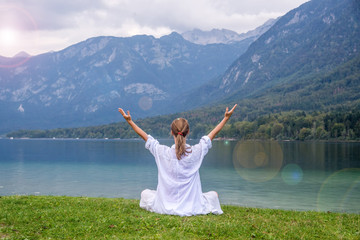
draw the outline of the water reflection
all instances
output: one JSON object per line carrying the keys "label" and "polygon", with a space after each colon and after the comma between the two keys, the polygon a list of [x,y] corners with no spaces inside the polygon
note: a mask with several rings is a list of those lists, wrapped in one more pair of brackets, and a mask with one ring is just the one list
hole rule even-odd
{"label": "water reflection", "polygon": [[248,181],[255,182],[262,182],[267,181],[275,177],[278,173],[282,165],[283,161],[283,153],[279,143],[274,141],[262,142],[257,141],[253,142],[248,141],[246,142],[238,142],[234,148],[233,153],[233,161],[234,167],[241,177]]}
{"label": "water reflection", "polygon": [[358,211],[360,207],[359,204],[360,182],[360,168],[351,168],[349,169],[343,169],[334,173],[327,178],[323,183],[318,194],[317,203],[317,209],[321,211],[334,211],[338,210],[349,211]]}
{"label": "water reflection", "polygon": [[[221,142],[213,144],[216,149],[216,153],[210,152],[206,161],[211,162],[203,165],[216,165],[218,170],[229,169],[232,163],[234,171],[228,171],[226,174],[229,185],[224,187],[225,179],[216,184],[204,171],[202,179],[207,190],[221,188],[219,193],[226,196],[221,202],[228,204],[236,204],[255,207],[282,208],[286,209],[353,212],[360,213],[360,163],[360,143],[336,143],[314,142],[264,142],[250,141],[246,142],[228,142],[223,148],[216,145],[222,146]],[[233,154],[232,162],[229,164],[229,151]],[[207,187],[208,180],[214,187]],[[222,164],[215,164],[216,160]],[[282,159],[282,165],[278,164]],[[345,170],[352,167],[352,170]]]}

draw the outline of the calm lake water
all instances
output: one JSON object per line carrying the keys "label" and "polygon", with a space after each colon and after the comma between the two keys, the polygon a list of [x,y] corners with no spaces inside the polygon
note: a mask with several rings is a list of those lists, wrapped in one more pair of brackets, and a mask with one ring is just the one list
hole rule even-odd
{"label": "calm lake water", "polygon": [[[224,141],[214,141],[212,148],[206,157],[200,171],[203,191],[216,190],[219,194],[221,203],[242,206],[283,209],[329,211],[360,213],[360,143],[291,142],[259,141],[248,142]],[[139,199],[141,191],[145,188],[156,189],[157,181],[157,170],[153,157],[144,147],[144,142],[139,140],[36,140],[0,139],[0,195],[56,195],[125,198]],[[170,140],[160,140],[161,144],[172,145]],[[190,140],[190,145],[198,142]]]}

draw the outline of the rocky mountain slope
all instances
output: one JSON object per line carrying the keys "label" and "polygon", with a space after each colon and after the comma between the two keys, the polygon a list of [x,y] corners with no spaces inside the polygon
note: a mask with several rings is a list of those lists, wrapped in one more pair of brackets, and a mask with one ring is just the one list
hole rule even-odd
{"label": "rocky mountain slope", "polygon": [[233,31],[225,29],[213,29],[210,31],[203,31],[199,29],[196,29],[182,33],[181,35],[187,40],[194,43],[203,45],[217,43],[224,43],[226,44],[241,41],[246,39],[250,39],[254,41],[274,25],[277,19],[270,19],[260,26],[253,30],[243,33],[239,34]]}
{"label": "rocky mountain slope", "polygon": [[24,55],[20,55],[13,58],[0,57],[0,133],[18,129],[69,127],[103,124],[120,120],[116,109],[121,106],[132,110],[133,117],[136,118],[177,111],[178,105],[164,107],[168,102],[192,89],[197,88],[211,79],[222,74],[231,63],[245,51],[252,41],[248,39],[230,44],[197,45],[186,40],[176,32],[158,39],[151,36],[136,36],[127,38],[105,37],[92,38],[69,47],[59,52],[51,52],[32,57]]}
{"label": "rocky mountain slope", "polygon": [[251,98],[269,93],[269,89],[275,88],[279,91],[284,85],[302,86],[302,80],[308,83],[309,79],[315,81],[330,72],[337,67],[351,60],[359,55],[360,47],[360,2],[355,0],[312,0],[291,11],[282,17],[265,33],[256,40],[227,70],[223,76],[188,95],[183,97],[181,101],[184,105],[188,105],[192,102],[196,102],[199,106],[209,104],[209,98],[216,103],[225,99],[235,101]]}

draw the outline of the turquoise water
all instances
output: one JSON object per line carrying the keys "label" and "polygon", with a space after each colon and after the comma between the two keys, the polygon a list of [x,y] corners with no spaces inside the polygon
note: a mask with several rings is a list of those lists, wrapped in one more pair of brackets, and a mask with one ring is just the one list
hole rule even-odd
{"label": "turquoise water", "polygon": [[[212,148],[206,157],[200,171],[203,191],[216,190],[219,194],[221,203],[252,207],[284,209],[348,212],[360,213],[360,143],[287,142],[258,142],[214,141]],[[140,140],[63,140],[44,139],[38,140],[0,139],[0,195],[61,195],[74,196],[140,198],[141,191],[146,188],[156,189],[157,181],[157,170],[153,157],[144,147],[144,142]],[[173,143],[169,140],[159,141],[169,146]],[[189,141],[192,145],[198,141]]]}

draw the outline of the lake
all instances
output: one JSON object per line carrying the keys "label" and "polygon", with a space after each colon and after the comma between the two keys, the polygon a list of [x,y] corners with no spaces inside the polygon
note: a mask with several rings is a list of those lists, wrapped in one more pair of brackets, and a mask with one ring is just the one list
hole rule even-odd
{"label": "lake", "polygon": [[[200,170],[203,192],[214,190],[218,192],[221,203],[251,207],[283,209],[328,211],[360,213],[360,143],[304,142],[247,141],[213,141],[213,146],[206,157]],[[156,189],[157,181],[157,171],[153,156],[145,149],[143,140],[122,140],[28,139],[0,139],[0,195],[58,195],[140,199],[142,189]],[[172,145],[171,140],[160,140],[161,144]],[[190,140],[189,144],[196,144],[198,140]]]}

